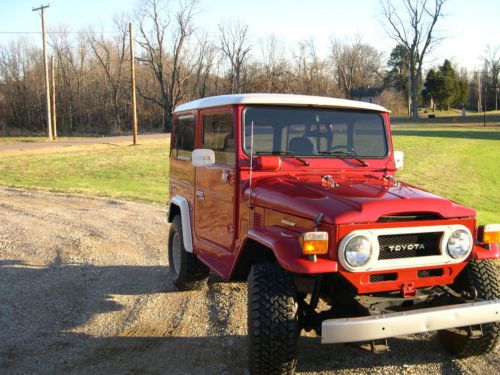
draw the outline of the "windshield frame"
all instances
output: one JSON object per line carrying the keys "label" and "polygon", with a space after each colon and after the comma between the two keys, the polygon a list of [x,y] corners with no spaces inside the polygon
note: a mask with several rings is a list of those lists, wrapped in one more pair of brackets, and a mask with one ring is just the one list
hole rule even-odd
{"label": "windshield frame", "polygon": [[[292,109],[302,109],[329,110],[341,112],[360,113],[368,113],[373,114],[379,117],[383,126],[383,130],[386,152],[386,154],[382,156],[367,156],[351,154],[351,155],[320,154],[316,155],[307,155],[299,154],[295,155],[303,158],[326,159],[348,159],[352,157],[356,157],[364,159],[368,159],[380,160],[385,159],[391,155],[390,143],[386,120],[382,113],[375,111],[365,110],[354,108],[337,108],[333,107],[299,106],[277,105],[245,105],[241,113],[241,148],[244,155],[250,157],[250,153],[246,149],[245,125],[246,110],[252,108],[256,108],[281,109],[285,108]],[[272,155],[272,152],[258,153],[254,152],[253,156],[259,156]],[[283,158],[291,158],[294,156],[288,155],[277,155]],[[285,152],[288,150],[280,150]]]}

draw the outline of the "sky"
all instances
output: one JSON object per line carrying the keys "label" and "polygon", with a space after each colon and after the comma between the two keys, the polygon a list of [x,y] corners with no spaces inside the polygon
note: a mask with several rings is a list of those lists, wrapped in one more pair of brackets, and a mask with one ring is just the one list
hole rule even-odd
{"label": "sky", "polygon": [[[198,12],[196,20],[197,27],[216,34],[219,22],[238,21],[249,26],[249,30],[256,45],[254,50],[259,52],[258,41],[266,36],[274,34],[291,48],[299,41],[310,38],[314,39],[320,55],[324,57],[328,55],[330,41],[332,37],[341,39],[359,36],[366,43],[385,53],[386,59],[395,44],[384,31],[382,15],[378,0],[203,0],[199,0]],[[442,63],[445,58],[451,59],[458,67],[465,67],[470,71],[477,69],[481,66],[481,58],[487,45],[500,47],[500,0],[448,0],[444,8],[445,17],[438,22],[438,33],[443,39],[426,61],[426,66],[435,66]],[[110,22],[115,13],[130,12],[136,7],[138,0],[52,0],[46,12],[47,31],[64,24],[69,31],[78,31],[91,26],[111,30]],[[4,45],[23,34],[10,34],[10,32],[38,32],[42,29],[38,13],[31,11],[32,7],[37,7],[41,4],[33,0],[0,0],[0,45]],[[25,36],[35,41],[41,41],[39,34],[26,34]]]}

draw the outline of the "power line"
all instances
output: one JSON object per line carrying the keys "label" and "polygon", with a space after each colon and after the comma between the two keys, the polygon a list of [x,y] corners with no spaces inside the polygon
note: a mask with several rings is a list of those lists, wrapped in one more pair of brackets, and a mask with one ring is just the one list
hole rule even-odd
{"label": "power line", "polygon": [[[0,34],[42,34],[42,32],[34,31],[0,31]],[[46,34],[87,34],[87,32],[81,31],[46,31]],[[119,32],[114,32],[108,31],[102,32],[100,31],[96,33],[103,34],[122,34]]]}

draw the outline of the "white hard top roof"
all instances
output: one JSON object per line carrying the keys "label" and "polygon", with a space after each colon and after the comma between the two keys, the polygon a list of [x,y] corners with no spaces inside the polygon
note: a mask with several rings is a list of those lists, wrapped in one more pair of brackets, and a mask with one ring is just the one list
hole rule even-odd
{"label": "white hard top roof", "polygon": [[253,93],[251,94],[239,94],[215,96],[203,98],[177,106],[174,113],[189,111],[205,108],[219,107],[229,105],[242,104],[246,105],[251,104],[271,105],[302,106],[327,107],[333,108],[356,109],[369,110],[381,112],[389,112],[386,108],[372,103],[318,96],[295,95],[287,94],[267,94]]}

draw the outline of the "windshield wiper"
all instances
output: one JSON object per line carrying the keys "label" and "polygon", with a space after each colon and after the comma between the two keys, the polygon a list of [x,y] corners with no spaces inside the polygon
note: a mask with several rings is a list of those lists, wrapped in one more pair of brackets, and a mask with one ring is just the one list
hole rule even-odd
{"label": "windshield wiper", "polygon": [[307,161],[295,155],[293,152],[289,151],[277,150],[279,151],[263,152],[256,152],[256,154],[262,154],[281,155],[290,156],[294,158],[300,162],[307,166],[310,166],[310,163]]}
{"label": "windshield wiper", "polygon": [[370,165],[368,163],[356,156],[355,156],[354,152],[350,151],[346,151],[337,150],[333,151],[320,151],[319,154],[332,155],[333,155],[339,158],[347,158],[352,159],[356,161],[361,165],[365,167]]}

